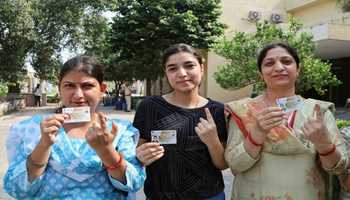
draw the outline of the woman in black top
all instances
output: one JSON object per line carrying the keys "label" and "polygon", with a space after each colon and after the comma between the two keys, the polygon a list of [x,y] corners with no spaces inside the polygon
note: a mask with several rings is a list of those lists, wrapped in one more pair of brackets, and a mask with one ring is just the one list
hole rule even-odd
{"label": "woman in black top", "polygon": [[144,190],[148,200],[222,200],[226,198],[223,192],[224,186],[221,170],[228,168],[224,159],[224,146],[227,136],[224,114],[224,106],[220,103],[200,96],[198,92],[204,69],[202,57],[191,46],[184,44],[177,44],[166,49],[163,56],[163,64],[166,76],[173,91],[167,95],[147,98],[141,103],[135,115],[134,126],[140,130],[141,137],[137,151],[137,158],[146,166],[147,178],[144,186]]}

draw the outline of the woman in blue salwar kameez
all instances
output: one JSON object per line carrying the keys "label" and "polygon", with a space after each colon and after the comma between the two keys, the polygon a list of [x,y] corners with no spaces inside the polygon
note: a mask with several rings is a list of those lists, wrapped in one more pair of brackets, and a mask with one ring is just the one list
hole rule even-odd
{"label": "woman in blue salwar kameez", "polygon": [[115,199],[122,200],[135,198],[135,192],[143,186],[145,175],[144,169],[140,162],[135,158],[136,153],[135,149],[139,135],[138,131],[130,122],[117,119],[108,119],[101,113],[96,110],[106,88],[103,82],[103,71],[102,67],[95,58],[87,56],[76,56],[65,63],[62,68],[59,79],[59,90],[63,107],[89,107],[91,120],[86,122],[66,123],[72,116],[60,112],[47,116],[36,115],[28,119],[12,125],[6,144],[9,166],[4,179],[4,189],[8,194],[17,199]]}

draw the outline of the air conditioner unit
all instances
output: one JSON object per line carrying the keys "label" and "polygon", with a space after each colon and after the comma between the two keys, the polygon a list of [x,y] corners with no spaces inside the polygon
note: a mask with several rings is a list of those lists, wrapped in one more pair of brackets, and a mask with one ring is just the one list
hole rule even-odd
{"label": "air conditioner unit", "polygon": [[281,14],[274,13],[272,14],[271,15],[270,21],[274,23],[279,23],[283,22],[283,19]]}
{"label": "air conditioner unit", "polygon": [[249,11],[248,18],[249,21],[258,21],[261,17],[261,12],[257,11]]}

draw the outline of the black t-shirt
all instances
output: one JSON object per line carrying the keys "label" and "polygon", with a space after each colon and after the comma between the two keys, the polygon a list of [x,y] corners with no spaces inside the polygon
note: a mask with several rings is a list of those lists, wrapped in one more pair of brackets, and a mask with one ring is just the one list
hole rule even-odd
{"label": "black t-shirt", "polygon": [[194,130],[199,121],[200,117],[206,119],[206,115],[204,109],[205,107],[209,108],[216,124],[219,138],[224,144],[227,139],[227,133],[224,114],[224,105],[218,102],[208,99],[209,101],[206,105],[200,108],[188,109],[178,107],[167,102],[163,97],[156,96],[147,98],[139,105],[135,116],[133,125],[139,129],[141,138],[151,142],[151,130],[176,130],[177,136],[177,144],[163,145],[165,149],[165,155],[161,158],[150,165],[146,167],[147,176],[144,187],[145,195],[153,200],[192,200],[209,198],[214,196],[223,191],[224,187],[223,178],[220,170],[216,168],[212,162],[207,146],[201,141]]}

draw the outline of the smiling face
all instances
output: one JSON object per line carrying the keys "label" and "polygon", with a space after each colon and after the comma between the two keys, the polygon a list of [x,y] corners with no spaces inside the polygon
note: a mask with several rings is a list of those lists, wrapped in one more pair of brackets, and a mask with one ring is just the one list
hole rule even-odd
{"label": "smiling face", "polygon": [[67,73],[61,80],[59,84],[59,90],[62,102],[64,106],[68,107],[72,107],[89,106],[92,112],[95,112],[96,108],[101,100],[102,96],[106,89],[106,84],[100,84],[95,78],[88,75],[86,73],[73,70]]}
{"label": "smiling face", "polygon": [[179,52],[168,57],[168,58],[165,64],[165,73],[169,83],[172,88],[177,92],[189,92],[198,89],[199,85],[200,85],[203,73],[203,65],[200,64],[197,59],[193,54],[186,52]]}
{"label": "smiling face", "polygon": [[296,80],[299,75],[299,69],[295,60],[288,52],[288,51],[281,47],[277,47],[269,50],[266,55],[262,62],[261,67],[261,71],[260,75],[263,79],[267,86],[267,88],[273,89],[294,88]]}

